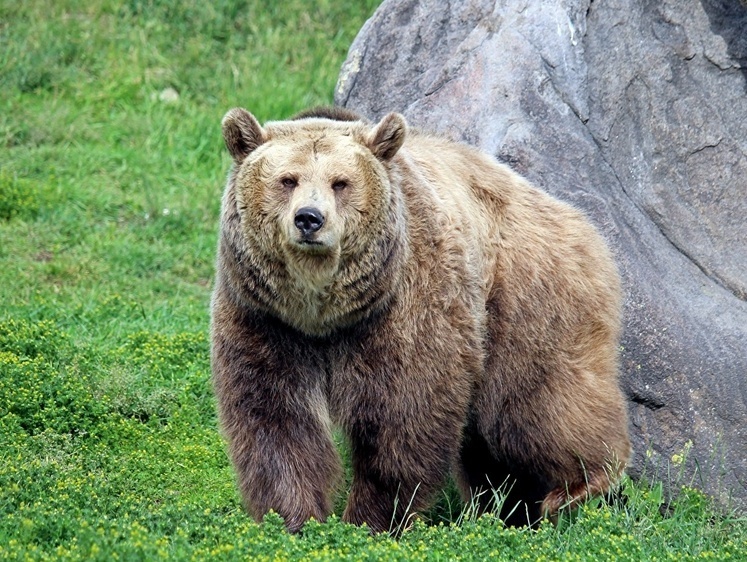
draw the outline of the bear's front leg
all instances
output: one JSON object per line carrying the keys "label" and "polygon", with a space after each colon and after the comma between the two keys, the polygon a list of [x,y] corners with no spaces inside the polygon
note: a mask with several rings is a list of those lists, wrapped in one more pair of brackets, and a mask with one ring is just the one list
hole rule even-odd
{"label": "bear's front leg", "polygon": [[242,497],[249,512],[259,521],[271,509],[282,516],[289,531],[297,532],[310,517],[323,521],[331,511],[331,497],[340,475],[340,461],[332,439],[324,389],[323,367],[313,347],[304,344],[305,339],[273,322],[257,322],[250,316],[214,307],[213,342],[212,357],[214,382],[222,428],[228,443]]}
{"label": "bear's front leg", "polygon": [[396,533],[409,525],[413,515],[429,506],[435,494],[443,484],[458,451],[468,403],[470,387],[464,366],[453,361],[433,362],[411,353],[398,354],[411,350],[396,345],[397,331],[381,330],[387,338],[383,348],[372,344],[360,355],[350,357],[332,385],[331,401],[349,437],[352,449],[353,481],[343,520],[358,525],[366,523],[373,532],[391,531]]}
{"label": "bear's front leg", "polygon": [[378,415],[360,417],[353,425],[351,433],[353,464],[353,482],[343,520],[358,525],[366,523],[373,532],[389,531],[396,532],[407,527],[416,513],[428,507],[435,493],[443,484],[457,450],[461,424],[457,419],[447,420],[429,412],[420,412],[370,403],[363,408],[378,408]]}

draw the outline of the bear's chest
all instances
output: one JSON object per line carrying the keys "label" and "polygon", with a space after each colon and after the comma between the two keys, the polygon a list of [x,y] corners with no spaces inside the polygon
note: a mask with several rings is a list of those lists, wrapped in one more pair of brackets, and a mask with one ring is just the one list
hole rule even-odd
{"label": "bear's chest", "polygon": [[377,293],[373,291],[365,292],[361,295],[340,281],[333,279],[327,284],[311,284],[307,279],[290,277],[283,280],[277,290],[277,297],[272,304],[273,313],[283,321],[306,335],[322,337],[340,329],[349,327],[358,322],[370,312],[371,302]]}

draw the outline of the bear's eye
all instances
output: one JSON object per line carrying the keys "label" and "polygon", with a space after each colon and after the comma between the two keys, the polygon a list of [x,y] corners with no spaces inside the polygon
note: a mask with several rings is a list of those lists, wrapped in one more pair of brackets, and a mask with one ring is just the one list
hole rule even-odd
{"label": "bear's eye", "polygon": [[286,177],[282,179],[281,180],[281,184],[286,188],[290,189],[295,188],[298,184],[297,180],[294,178],[290,177]]}
{"label": "bear's eye", "polygon": [[332,183],[332,189],[335,191],[340,191],[345,189],[348,185],[347,181],[343,180],[338,180]]}

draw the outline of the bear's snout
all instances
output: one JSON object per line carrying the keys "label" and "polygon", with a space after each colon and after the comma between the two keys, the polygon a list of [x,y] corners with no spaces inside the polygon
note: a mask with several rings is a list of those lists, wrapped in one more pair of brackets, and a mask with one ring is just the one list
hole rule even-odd
{"label": "bear's snout", "polygon": [[314,233],[320,230],[324,224],[325,218],[321,211],[314,207],[303,207],[296,212],[294,219],[294,224],[304,238],[308,238]]}

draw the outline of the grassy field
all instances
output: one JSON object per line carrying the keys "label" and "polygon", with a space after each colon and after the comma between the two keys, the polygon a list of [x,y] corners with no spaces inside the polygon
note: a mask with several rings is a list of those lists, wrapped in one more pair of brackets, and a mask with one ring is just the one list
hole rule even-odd
{"label": "grassy field", "polygon": [[447,492],[427,518],[395,540],[340,523],[335,515],[326,524],[310,523],[301,536],[288,536],[275,515],[260,526],[250,521],[241,508],[216,421],[209,381],[208,316],[220,196],[229,163],[220,134],[220,119],[227,109],[241,104],[263,119],[286,117],[306,106],[330,102],[338,69],[357,30],[376,7],[377,1],[286,0],[279,2],[242,1],[112,0],[0,0],[0,527],[0,560],[306,559],[483,560],[738,560],[747,557],[747,522],[715,513],[705,496],[685,486],[677,503],[666,503],[658,486],[625,482],[621,500],[612,505],[591,504],[557,527],[543,526],[538,530],[506,529],[491,516],[474,521]]}

